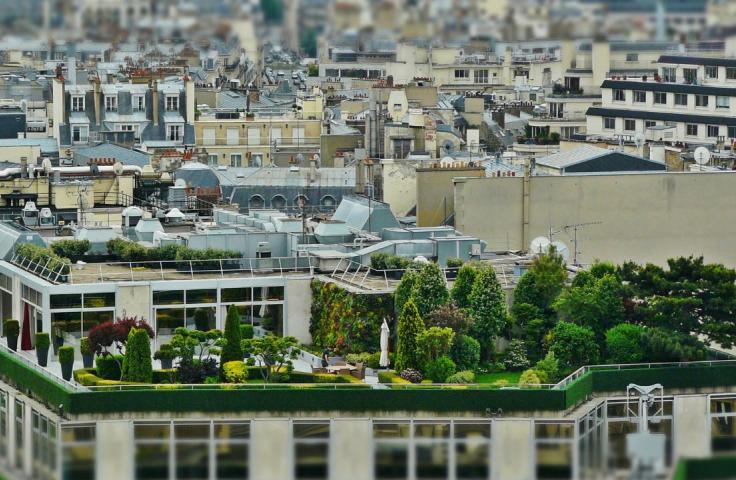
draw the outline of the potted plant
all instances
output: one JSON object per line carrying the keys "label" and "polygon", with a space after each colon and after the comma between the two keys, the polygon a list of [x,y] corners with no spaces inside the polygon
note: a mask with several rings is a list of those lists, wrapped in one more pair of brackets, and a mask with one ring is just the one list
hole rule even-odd
{"label": "potted plant", "polygon": [[446,271],[446,276],[448,279],[452,279],[456,278],[457,272],[464,262],[461,258],[449,257],[451,258],[447,258],[446,263],[447,268]]}
{"label": "potted plant", "polygon": [[54,325],[52,329],[54,355],[58,356],[59,349],[64,343],[63,330],[58,325]]}
{"label": "potted plant", "polygon": [[94,352],[91,346],[90,341],[88,337],[82,337],[80,340],[80,352],[83,362],[84,368],[88,369],[93,367],[94,356]]}
{"label": "potted plant", "polygon": [[173,360],[175,357],[175,353],[172,345],[168,344],[162,344],[159,349],[154,355],[154,359],[160,360],[162,369],[172,369]]}
{"label": "potted plant", "polygon": [[48,363],[48,354],[50,346],[50,338],[48,333],[44,332],[40,332],[35,334],[35,346],[38,363],[41,367],[46,367]]}
{"label": "potted plant", "polygon": [[4,335],[7,339],[7,343],[8,347],[13,351],[17,351],[17,344],[20,331],[20,325],[18,320],[9,319],[5,321],[3,331]]}
{"label": "potted plant", "polygon": [[69,345],[59,347],[59,361],[61,365],[63,379],[67,381],[71,380],[72,376],[74,360],[74,348]]}

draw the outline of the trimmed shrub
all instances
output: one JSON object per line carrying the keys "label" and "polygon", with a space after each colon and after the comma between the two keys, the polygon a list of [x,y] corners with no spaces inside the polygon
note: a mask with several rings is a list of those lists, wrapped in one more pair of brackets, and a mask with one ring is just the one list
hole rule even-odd
{"label": "trimmed shrub", "polygon": [[195,309],[194,316],[195,329],[201,331],[205,332],[210,330],[209,325],[209,316],[206,310],[201,308],[197,308],[199,309]]}
{"label": "trimmed shrub", "polygon": [[461,267],[464,263],[464,262],[461,258],[451,257],[446,259],[446,264],[447,268],[457,268]]}
{"label": "trimmed shrub", "polygon": [[151,358],[150,339],[148,333],[144,330],[134,328],[130,331],[126,347],[126,353],[124,357],[121,380],[130,382],[151,383],[152,381],[153,370]]}
{"label": "trimmed shrub", "polygon": [[152,383],[157,384],[175,384],[177,380],[177,370],[173,368],[172,369],[168,369],[154,370],[152,374]]}
{"label": "trimmed shrub", "polygon": [[464,335],[457,335],[453,341],[450,351],[450,355],[459,370],[470,370],[475,371],[478,367],[480,360],[480,352],[481,348],[479,342],[470,336]]}
{"label": "trimmed shrub", "polygon": [[403,311],[405,305],[412,296],[413,291],[418,278],[418,273],[412,269],[406,271],[403,275],[400,282],[397,286],[394,292],[394,304],[396,312],[400,315]]}
{"label": "trimmed shrub", "polygon": [[469,298],[475,278],[478,273],[478,268],[473,264],[467,263],[459,268],[456,278],[451,291],[451,295],[452,299],[459,308],[466,309],[470,306]]}
{"label": "trimmed shrub", "polygon": [[236,384],[245,383],[248,378],[248,372],[243,361],[232,361],[224,364],[223,367],[224,380],[228,383],[234,383]]}
{"label": "trimmed shrub", "polygon": [[518,384],[521,385],[538,385],[542,383],[537,373],[533,369],[529,369],[524,371],[520,377]]}
{"label": "trimmed shrub", "polygon": [[74,360],[74,349],[71,345],[66,345],[59,348],[59,363],[63,365],[68,364],[73,364]]}
{"label": "trimmed shrub", "polygon": [[41,333],[36,333],[35,338],[35,346],[37,350],[48,350],[50,347],[50,338],[48,333],[44,332],[39,332]]}
{"label": "trimmed shrub", "polygon": [[456,366],[449,356],[443,355],[434,360],[430,361],[425,368],[425,372],[427,377],[436,383],[444,383],[447,378],[456,372]]}
{"label": "trimmed shrub", "polygon": [[452,302],[441,306],[431,312],[425,319],[427,327],[443,327],[451,328],[457,334],[467,333],[470,327],[470,320],[464,310],[460,309]]}
{"label": "trimmed shrub", "polygon": [[176,358],[176,352],[173,346],[167,343],[168,344],[162,344],[159,348],[154,355],[154,359],[159,360],[170,360]]}
{"label": "trimmed shrub", "polygon": [[411,383],[417,384],[422,382],[423,376],[421,372],[415,369],[408,368],[401,371],[400,376],[403,379]]}
{"label": "trimmed shrub", "polygon": [[375,253],[371,255],[370,259],[371,267],[375,270],[386,270],[387,261],[391,255],[384,253],[378,252],[380,253]]}
{"label": "trimmed shrub", "polygon": [[95,352],[92,348],[90,341],[88,337],[82,337],[80,340],[80,353],[83,355],[91,355]]}
{"label": "trimmed shrub", "polygon": [[531,365],[527,356],[526,345],[522,340],[512,340],[508,346],[504,360],[504,364],[508,370],[517,370],[517,371],[526,369]]}
{"label": "trimmed shrub", "polygon": [[421,364],[424,365],[442,356],[448,355],[455,335],[453,331],[449,328],[432,327],[422,331],[416,336],[417,349]]}
{"label": "trimmed shrub", "polygon": [[641,362],[646,354],[643,338],[645,330],[642,326],[630,324],[622,323],[608,330],[605,335],[606,343],[606,349],[609,362],[614,363],[634,363]]}
{"label": "trimmed shrub", "polygon": [[490,360],[495,348],[495,340],[506,327],[508,314],[505,294],[496,276],[495,270],[489,266],[480,269],[476,276],[468,299],[470,316],[473,322],[470,333],[481,345],[481,355],[484,360]]}
{"label": "trimmed shrub", "polygon": [[373,354],[367,352],[348,354],[345,357],[346,362],[354,365],[358,363],[362,363],[367,365],[368,362]]}
{"label": "trimmed shrub", "polygon": [[254,329],[253,325],[249,324],[241,324],[240,328],[241,334],[241,339],[244,340],[252,339],[254,336]]}
{"label": "trimmed shrub", "polygon": [[475,375],[473,371],[466,370],[455,373],[446,378],[445,383],[452,384],[470,384],[475,383]]}
{"label": "trimmed shrub", "polygon": [[420,368],[422,361],[419,350],[417,340],[418,335],[424,330],[425,326],[413,301],[408,300],[398,320],[397,337],[396,360],[395,366],[397,370],[416,369]]}
{"label": "trimmed shrub", "polygon": [[9,320],[5,320],[3,328],[3,335],[6,337],[18,337],[20,333],[20,324],[18,320],[10,319]]}
{"label": "trimmed shrub", "polygon": [[83,257],[89,250],[91,246],[90,242],[87,240],[66,239],[53,242],[50,246],[51,250],[58,256],[68,258],[71,262],[75,262]]}
{"label": "trimmed shrub", "polygon": [[95,363],[97,375],[103,379],[110,380],[120,380],[121,376],[121,369],[124,359],[123,355],[102,355],[95,358]]}
{"label": "trimmed shrub", "polygon": [[240,315],[236,307],[231,305],[228,310],[225,326],[224,335],[224,345],[221,352],[220,361],[222,365],[232,361],[242,361],[244,356],[241,344]]}
{"label": "trimmed shrub", "polygon": [[594,331],[590,328],[584,327],[571,323],[560,321],[550,333],[550,349],[558,360],[563,373],[569,372],[580,366],[597,364],[599,361],[599,349]]}
{"label": "trimmed shrub", "polygon": [[398,375],[393,371],[379,371],[378,376],[379,383],[384,384],[407,384],[412,383]]}
{"label": "trimmed shrub", "polygon": [[549,351],[544,358],[538,361],[533,368],[542,383],[553,383],[559,381],[559,363],[555,357],[554,352]]}

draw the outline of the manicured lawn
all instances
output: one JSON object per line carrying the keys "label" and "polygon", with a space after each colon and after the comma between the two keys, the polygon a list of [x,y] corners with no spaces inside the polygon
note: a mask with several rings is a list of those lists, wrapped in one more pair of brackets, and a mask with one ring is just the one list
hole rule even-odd
{"label": "manicured lawn", "polygon": [[507,381],[509,385],[517,384],[519,379],[521,375],[521,372],[497,372],[499,373],[494,373],[476,374],[476,382],[480,384],[494,384],[499,381],[503,380]]}

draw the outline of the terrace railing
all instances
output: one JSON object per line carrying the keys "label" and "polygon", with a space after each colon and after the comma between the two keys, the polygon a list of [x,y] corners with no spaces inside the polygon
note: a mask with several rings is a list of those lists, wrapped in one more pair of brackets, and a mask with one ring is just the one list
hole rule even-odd
{"label": "terrace railing", "polygon": [[61,261],[57,258],[53,258],[48,255],[36,260],[14,253],[11,259],[11,263],[52,283],[65,283],[68,279],[69,273],[71,270],[71,264]]}

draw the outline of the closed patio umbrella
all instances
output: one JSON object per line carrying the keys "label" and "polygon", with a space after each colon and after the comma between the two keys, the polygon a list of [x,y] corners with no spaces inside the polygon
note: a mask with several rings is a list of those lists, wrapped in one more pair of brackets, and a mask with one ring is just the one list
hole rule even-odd
{"label": "closed patio umbrella", "polygon": [[381,329],[380,341],[381,353],[379,361],[379,365],[382,367],[388,367],[390,362],[389,361],[388,349],[389,337],[389,328],[385,319],[384,320]]}

